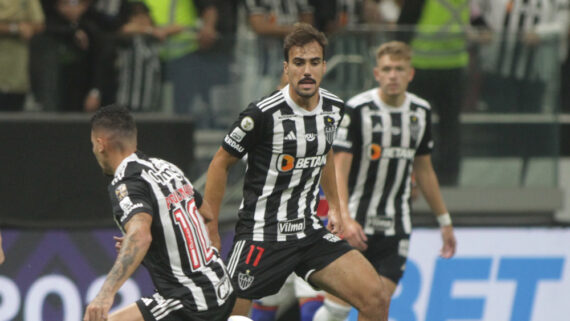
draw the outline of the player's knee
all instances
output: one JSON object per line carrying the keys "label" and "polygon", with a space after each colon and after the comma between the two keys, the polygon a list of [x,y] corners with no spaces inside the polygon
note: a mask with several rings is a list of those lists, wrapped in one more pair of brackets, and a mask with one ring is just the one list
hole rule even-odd
{"label": "player's knee", "polygon": [[[378,319],[378,316],[387,316],[390,301],[390,297],[387,290],[383,288],[381,282],[377,282],[377,284],[371,285],[369,291],[370,295],[366,295],[360,305],[357,309],[364,315],[370,317],[375,320]],[[383,320],[381,317],[379,320]]]}

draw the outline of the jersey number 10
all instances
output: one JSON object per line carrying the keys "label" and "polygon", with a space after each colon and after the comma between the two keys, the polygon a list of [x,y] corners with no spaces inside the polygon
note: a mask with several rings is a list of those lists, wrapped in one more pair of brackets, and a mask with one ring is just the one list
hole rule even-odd
{"label": "jersey number 10", "polygon": [[204,225],[200,218],[194,199],[192,199],[187,201],[185,211],[181,209],[177,209],[174,213],[175,220],[183,235],[188,255],[190,259],[192,270],[196,270],[210,263],[214,255],[214,251],[209,245],[207,233]]}

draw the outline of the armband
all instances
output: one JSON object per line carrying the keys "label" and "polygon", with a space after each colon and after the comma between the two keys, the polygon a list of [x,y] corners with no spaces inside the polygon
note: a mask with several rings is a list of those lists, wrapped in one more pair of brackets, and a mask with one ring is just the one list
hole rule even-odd
{"label": "armband", "polygon": [[452,225],[452,221],[449,213],[445,213],[443,214],[435,216],[440,227],[450,226]]}

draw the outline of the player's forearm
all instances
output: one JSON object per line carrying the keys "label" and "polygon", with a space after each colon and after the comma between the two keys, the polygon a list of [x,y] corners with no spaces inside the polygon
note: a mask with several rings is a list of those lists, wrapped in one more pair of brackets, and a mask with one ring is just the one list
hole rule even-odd
{"label": "player's forearm", "polygon": [[435,172],[433,170],[429,171],[428,170],[424,171],[416,172],[416,179],[419,186],[426,201],[435,215],[443,214],[448,212],[443,199]]}
{"label": "player's forearm", "polygon": [[334,159],[332,151],[327,155],[327,160],[326,164],[323,169],[321,180],[321,185],[325,194],[327,201],[329,205],[329,209],[334,211],[343,217],[347,214],[345,210],[341,210],[339,199],[335,170],[335,166]]}
{"label": "player's forearm", "polygon": [[218,221],[219,214],[227,183],[227,179],[229,168],[223,164],[219,158],[215,156],[212,161],[208,169],[206,182],[204,195],[204,199],[209,205],[211,214],[213,220]]}
{"label": "player's forearm", "polygon": [[116,260],[107,277],[99,293],[99,295],[106,297],[115,295],[125,281],[133,274],[144,258],[150,246],[152,239],[149,233],[144,233],[138,230],[126,235],[122,243],[122,245]]}
{"label": "player's forearm", "polygon": [[344,152],[334,153],[334,158],[336,174],[336,179],[337,183],[336,185],[339,198],[340,206],[348,211],[348,201],[349,197],[348,186],[348,178],[350,170],[352,159],[352,154]]}

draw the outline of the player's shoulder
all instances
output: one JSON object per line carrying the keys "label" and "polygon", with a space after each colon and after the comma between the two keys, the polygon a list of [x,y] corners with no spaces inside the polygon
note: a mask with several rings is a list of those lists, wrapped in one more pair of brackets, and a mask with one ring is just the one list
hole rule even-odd
{"label": "player's shoulder", "polygon": [[115,185],[122,181],[126,179],[138,178],[145,169],[152,166],[150,161],[143,153],[138,152],[132,154],[123,160],[117,168],[114,175],[111,185]]}
{"label": "player's shoulder", "polygon": [[408,92],[407,93],[407,94],[410,99],[410,104],[414,105],[418,107],[423,108],[427,110],[431,110],[431,106],[428,101],[412,93]]}
{"label": "player's shoulder", "polygon": [[274,108],[286,102],[285,97],[280,89],[271,93],[271,94],[251,103],[249,108],[253,108],[263,113],[269,112]]}
{"label": "player's shoulder", "polygon": [[327,90],[323,88],[319,88],[319,92],[321,96],[322,96],[324,101],[328,101],[335,105],[344,105],[344,101],[336,95]]}
{"label": "player's shoulder", "polygon": [[374,102],[374,96],[378,88],[374,88],[360,93],[352,97],[348,100],[346,104],[347,108],[351,108],[355,109],[360,107],[361,106]]}

